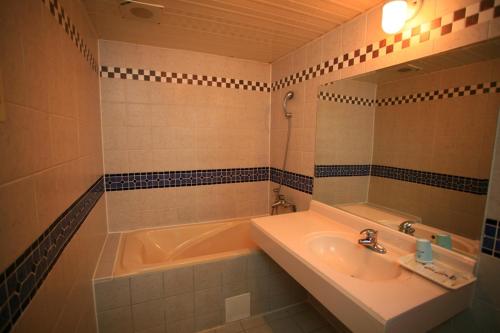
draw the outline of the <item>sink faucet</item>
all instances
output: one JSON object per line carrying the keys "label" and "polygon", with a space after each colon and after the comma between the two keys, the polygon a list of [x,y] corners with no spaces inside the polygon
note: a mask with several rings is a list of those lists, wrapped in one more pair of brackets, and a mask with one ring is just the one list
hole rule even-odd
{"label": "sink faucet", "polygon": [[406,234],[413,235],[415,231],[415,229],[413,226],[416,222],[414,221],[409,220],[402,222],[399,226],[399,231],[404,233]]}
{"label": "sink faucet", "polygon": [[378,231],[377,231],[373,229],[365,229],[360,232],[361,235],[365,234],[365,237],[358,240],[358,243],[376,252],[381,254],[385,254],[387,252],[385,248],[380,244],[377,241],[377,239]]}

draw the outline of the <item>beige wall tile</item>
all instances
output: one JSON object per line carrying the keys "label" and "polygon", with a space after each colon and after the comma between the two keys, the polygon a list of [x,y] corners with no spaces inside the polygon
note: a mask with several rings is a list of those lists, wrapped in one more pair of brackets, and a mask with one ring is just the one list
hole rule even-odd
{"label": "beige wall tile", "polygon": [[[8,253],[1,265],[8,265],[23,251],[102,174],[98,75],[93,71],[65,31],[42,2],[31,2],[27,1],[3,9],[0,27],[5,33],[0,39],[2,76],[6,84],[5,99],[15,105],[7,105],[7,121],[0,124],[1,158],[5,162],[0,169],[1,194],[8,189],[9,195],[3,199],[0,208],[2,219],[3,252]],[[98,203],[62,254],[16,326],[17,331],[51,331],[55,332],[76,331],[85,327],[88,332],[96,331],[95,321],[87,320],[91,325],[79,324],[93,312],[92,294],[90,282],[106,230],[106,218],[103,200]],[[80,35],[96,57],[96,37],[80,5],[64,1],[65,11],[76,25]],[[28,20],[30,24],[19,24]]]}
{"label": "beige wall tile", "polygon": [[[263,166],[269,164],[269,95],[265,93],[232,89],[107,79],[102,79],[104,158],[107,172],[125,172],[156,171]],[[135,200],[145,201],[134,194],[128,193],[121,195],[109,194],[109,217],[111,230],[123,230],[149,226],[166,225],[235,217],[244,212],[249,215],[262,211],[262,199],[250,201],[246,207],[238,207],[230,196],[233,190],[223,189],[212,198],[203,201],[202,191],[198,194],[196,207],[191,207],[191,203],[180,203],[172,207],[138,208],[130,201]],[[117,61],[125,67],[146,68],[201,74],[205,73],[228,77],[269,80],[270,65],[208,55],[206,63],[197,61],[201,54],[191,52],[127,45],[107,41],[101,43],[104,61]],[[130,50],[130,64],[126,65],[127,57],[120,51],[112,50],[115,43],[118,50]],[[259,190],[267,199],[267,188]],[[149,191],[138,191],[144,196]],[[182,193],[183,189],[178,188],[174,191]]]}
{"label": "beige wall tile", "polygon": [[42,230],[37,222],[37,216],[35,198],[35,185],[33,179],[27,179],[15,182],[0,187],[0,218],[2,222],[0,225],[1,251],[3,254],[0,262],[0,266],[2,270],[6,269],[39,235]]}
{"label": "beige wall tile", "polygon": [[0,169],[0,183],[4,183],[49,167],[51,165],[52,153],[49,132],[49,118],[47,114],[34,110],[11,104],[6,104],[5,109],[7,116],[7,121],[0,123],[0,139],[3,143],[0,148],[0,156],[3,161],[9,161],[9,163],[4,163]]}
{"label": "beige wall tile", "polygon": [[74,119],[54,116],[50,116],[50,137],[52,149],[51,148],[53,159],[53,164],[57,164],[74,159],[78,156],[78,130],[77,123]]}
{"label": "beige wall tile", "polygon": [[134,328],[134,332],[139,332],[148,329],[160,326],[165,325],[164,307],[163,300],[159,299],[157,300],[153,300],[142,303],[136,304],[132,306],[132,313]]}
{"label": "beige wall tile", "polygon": [[[342,28],[337,28],[322,36],[323,41],[322,56],[322,60],[325,61],[333,59],[341,55],[342,49]],[[274,62],[273,65],[274,68]]]}
{"label": "beige wall tile", "polygon": [[134,329],[132,317],[131,307],[127,306],[123,307],[117,308],[105,311],[98,314],[99,332],[122,333],[130,333],[134,332]]}

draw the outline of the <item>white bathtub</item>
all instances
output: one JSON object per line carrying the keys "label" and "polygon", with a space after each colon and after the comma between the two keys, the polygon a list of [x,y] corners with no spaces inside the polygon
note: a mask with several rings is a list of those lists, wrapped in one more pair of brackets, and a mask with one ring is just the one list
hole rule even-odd
{"label": "white bathtub", "polygon": [[190,265],[206,261],[213,261],[245,254],[257,250],[257,246],[252,240],[250,234],[250,219],[235,220],[188,225],[163,228],[133,231],[122,234],[113,272],[113,276],[120,276],[134,274],[149,271],[163,270],[179,266]]}

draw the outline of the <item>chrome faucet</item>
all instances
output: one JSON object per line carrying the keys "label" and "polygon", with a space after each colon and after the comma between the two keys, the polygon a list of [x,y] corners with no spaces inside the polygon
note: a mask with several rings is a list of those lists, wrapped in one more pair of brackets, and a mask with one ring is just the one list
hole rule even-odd
{"label": "chrome faucet", "polygon": [[286,208],[284,209],[291,208],[292,212],[296,212],[296,205],[286,200],[284,195],[280,194],[279,195],[279,190],[280,189],[276,188],[272,190],[275,194],[275,201],[271,206],[271,215],[276,215],[274,214],[278,213],[278,208],[281,207]]}
{"label": "chrome faucet", "polygon": [[361,235],[365,234],[365,237],[358,240],[358,243],[376,252],[381,254],[385,254],[387,252],[385,248],[380,244],[377,242],[378,231],[377,231],[373,229],[365,229],[360,232]]}
{"label": "chrome faucet", "polygon": [[399,226],[399,231],[404,233],[406,234],[413,235],[415,231],[415,229],[413,226],[416,222],[414,221],[409,220],[402,222]]}

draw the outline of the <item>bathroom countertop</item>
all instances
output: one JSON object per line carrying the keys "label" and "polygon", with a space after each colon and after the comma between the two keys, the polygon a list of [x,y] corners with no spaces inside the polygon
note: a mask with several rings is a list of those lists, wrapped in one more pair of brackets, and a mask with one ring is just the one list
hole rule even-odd
{"label": "bathroom countertop", "polygon": [[[406,333],[411,331],[406,328],[412,326],[415,332],[425,331],[466,308],[471,296],[472,287],[468,286],[456,291],[451,291],[402,268],[400,275],[395,278],[385,280],[371,281],[354,278],[347,274],[340,272],[307,249],[306,235],[331,232],[349,235],[355,243],[361,229],[368,228],[379,230],[379,242],[387,248],[387,254],[380,254],[391,260],[396,260],[401,256],[414,252],[414,239],[402,236],[369,220],[361,218],[331,207],[325,207],[318,203],[313,202],[311,210],[303,212],[259,218],[253,220],[253,236],[257,243],[286,270],[333,313],[354,331],[365,331],[396,332],[404,328]],[[474,263],[470,258],[459,258],[467,261],[461,265],[473,269]],[[334,210],[325,215],[325,210]]]}

